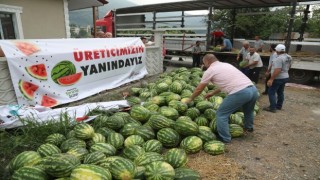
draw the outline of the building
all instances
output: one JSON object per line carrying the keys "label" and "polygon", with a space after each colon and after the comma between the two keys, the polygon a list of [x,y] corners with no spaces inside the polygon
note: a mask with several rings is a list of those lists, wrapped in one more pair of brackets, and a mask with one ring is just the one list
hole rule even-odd
{"label": "building", "polygon": [[68,38],[70,37],[69,17],[69,11],[92,7],[97,6],[101,6],[108,3],[106,0],[37,0],[29,0],[25,1],[17,0],[0,0],[0,39],[35,39]]}

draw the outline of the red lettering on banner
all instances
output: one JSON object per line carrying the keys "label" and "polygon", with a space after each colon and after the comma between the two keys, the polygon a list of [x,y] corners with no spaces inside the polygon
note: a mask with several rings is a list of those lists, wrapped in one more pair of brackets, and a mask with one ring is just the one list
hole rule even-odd
{"label": "red lettering on banner", "polygon": [[93,60],[92,53],[92,51],[87,51],[89,50],[85,51],[84,50],[85,60]]}
{"label": "red lettering on banner", "polygon": [[100,59],[99,52],[98,50],[93,50],[93,58],[96,59]]}
{"label": "red lettering on banner", "polygon": [[73,55],[74,53],[74,57],[75,61],[79,62],[83,60],[83,56],[82,52],[74,52]]}

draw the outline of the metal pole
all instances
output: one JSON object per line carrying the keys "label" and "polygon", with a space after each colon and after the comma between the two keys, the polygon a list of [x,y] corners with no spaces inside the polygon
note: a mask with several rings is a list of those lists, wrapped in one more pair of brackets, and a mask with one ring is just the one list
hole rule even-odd
{"label": "metal pole", "polygon": [[230,38],[232,43],[233,45],[234,43],[233,42],[235,31],[236,16],[236,9],[234,8],[231,13],[232,13],[232,19],[231,34]]}
{"label": "metal pole", "polygon": [[294,20],[296,11],[297,1],[298,0],[294,0],[292,3],[292,9],[290,15],[289,25],[286,39],[285,44],[286,48],[286,52],[288,53],[290,48],[291,40],[291,35],[293,27]]}
{"label": "metal pole", "polygon": [[153,30],[157,29],[156,28],[156,12],[154,10],[153,15]]}
{"label": "metal pole", "polygon": [[181,28],[184,28],[185,27],[184,22],[184,11],[182,11],[181,25]]}
{"label": "metal pole", "polygon": [[[303,37],[307,24],[308,18],[308,14],[311,12],[309,11],[310,5],[307,5],[305,10],[304,11],[304,18],[302,19],[303,21],[300,28],[300,35],[298,39],[301,43],[303,41]],[[301,51],[302,47],[302,45],[300,44],[298,44],[296,50],[297,51]]]}
{"label": "metal pole", "polygon": [[96,20],[96,7],[92,7],[93,15],[93,27],[94,35],[93,33],[94,37],[95,39],[96,37],[96,22],[95,24]]}
{"label": "metal pole", "polygon": [[212,15],[213,9],[212,4],[209,8],[208,18],[207,25],[207,31],[206,42],[207,40],[206,50],[209,51],[211,43],[210,44],[211,40],[211,35],[210,31],[211,33],[212,18],[213,18]]}

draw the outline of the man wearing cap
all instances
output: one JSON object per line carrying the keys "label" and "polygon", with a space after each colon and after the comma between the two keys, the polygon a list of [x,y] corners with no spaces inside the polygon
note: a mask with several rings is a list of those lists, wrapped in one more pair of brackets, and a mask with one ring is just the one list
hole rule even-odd
{"label": "man wearing cap", "polygon": [[210,92],[205,95],[205,98],[208,98],[222,91],[228,94],[219,107],[216,113],[217,126],[217,130],[221,140],[226,143],[231,143],[231,136],[229,130],[229,119],[230,115],[242,107],[244,114],[244,128],[245,132],[253,132],[254,112],[254,107],[256,102],[258,98],[258,91],[248,77],[246,76],[234,66],[228,63],[221,62],[212,54],[208,54],[204,56],[203,61],[205,68],[207,68],[203,75],[200,83],[194,91],[190,98],[187,101],[187,103],[193,101],[203,90],[209,82],[216,84],[219,88],[214,91]]}
{"label": "man wearing cap", "polygon": [[278,44],[275,49],[278,56],[276,58],[272,60],[271,69],[271,76],[267,83],[269,87],[268,93],[270,106],[265,108],[264,109],[264,110],[275,113],[277,109],[278,110],[281,110],[283,105],[284,99],[284,91],[285,85],[289,80],[289,74],[288,72],[291,66],[292,58],[292,57],[285,52],[285,48],[287,48],[282,44]]}

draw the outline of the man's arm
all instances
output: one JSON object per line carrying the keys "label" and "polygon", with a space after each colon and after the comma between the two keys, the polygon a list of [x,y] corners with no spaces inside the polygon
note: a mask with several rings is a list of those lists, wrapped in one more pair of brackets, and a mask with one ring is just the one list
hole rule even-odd
{"label": "man's arm", "polygon": [[215,95],[216,94],[221,92],[221,89],[217,89],[211,92],[206,94],[205,97],[206,99],[210,98],[210,97]]}
{"label": "man's arm", "polygon": [[190,101],[192,101],[199,95],[200,95],[203,90],[207,85],[207,83],[200,83],[196,88],[190,98]]}
{"label": "man's arm", "polygon": [[268,80],[267,85],[270,87],[272,84],[275,78],[280,74],[282,69],[280,68],[276,68],[272,74],[271,75],[270,79]]}

